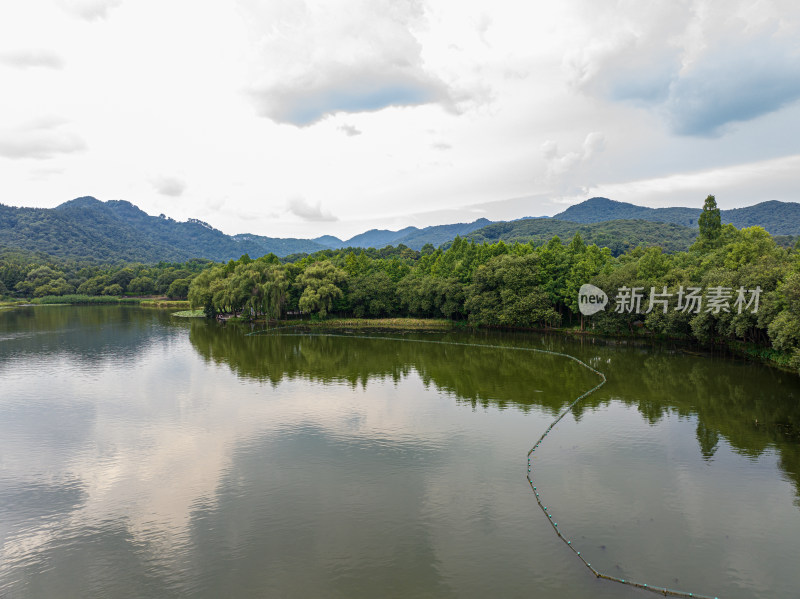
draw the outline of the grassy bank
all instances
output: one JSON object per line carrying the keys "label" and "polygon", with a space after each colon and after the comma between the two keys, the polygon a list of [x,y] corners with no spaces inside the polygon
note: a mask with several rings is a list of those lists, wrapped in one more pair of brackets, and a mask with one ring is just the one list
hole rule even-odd
{"label": "grassy bank", "polygon": [[52,296],[45,296],[22,302],[18,301],[12,302],[8,302],[8,305],[18,305],[21,303],[28,303],[44,305],[51,305],[55,304],[66,305],[138,305],[143,307],[158,308],[169,308],[190,309],[189,302],[184,300],[153,299],[134,297],[104,296],[94,296],[75,294],[70,295]]}
{"label": "grassy bank", "polygon": [[113,296],[93,296],[74,294],[72,295],[50,296],[45,296],[29,300],[33,304],[62,304],[74,305],[97,304],[115,304],[136,305],[140,303],[140,298],[125,298]]}
{"label": "grassy bank", "polygon": [[171,316],[185,318],[198,318],[205,317],[204,311],[201,309],[196,310],[185,310],[172,313]]}
{"label": "grassy bank", "polygon": [[139,304],[143,307],[158,308],[181,308],[188,311],[191,307],[189,302],[185,300],[152,299],[141,299]]}
{"label": "grassy bank", "polygon": [[447,330],[467,328],[467,323],[442,319],[431,319],[399,317],[395,318],[377,318],[373,319],[361,318],[334,318],[323,320],[288,320],[280,321],[275,325],[280,327],[296,325],[306,328],[323,329],[353,329],[396,330]]}
{"label": "grassy bank", "polygon": [[21,305],[28,302],[18,300],[6,299],[4,300],[0,300],[0,307],[11,307]]}
{"label": "grassy bank", "polygon": [[78,294],[70,294],[72,295],[50,296],[22,300],[9,298],[0,300],[0,308],[11,308],[21,306],[32,305],[129,305],[160,309],[184,309],[173,314],[180,317],[200,317],[204,315],[203,310],[192,310],[189,302],[185,300],[172,300],[159,298],[153,299],[149,298],[108,296],[93,296]]}

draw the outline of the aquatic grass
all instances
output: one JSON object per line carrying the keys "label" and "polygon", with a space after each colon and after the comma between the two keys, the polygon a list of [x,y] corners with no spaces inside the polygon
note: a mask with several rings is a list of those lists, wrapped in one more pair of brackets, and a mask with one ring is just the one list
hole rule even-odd
{"label": "aquatic grass", "polygon": [[190,301],[184,300],[154,299],[138,299],[140,306],[152,308],[178,308],[191,309]]}
{"label": "aquatic grass", "polygon": [[460,327],[458,323],[444,319],[431,319],[398,317],[396,318],[335,318],[324,320],[307,320],[295,321],[291,320],[281,321],[280,324],[285,325],[295,324],[300,326],[318,329],[340,329],[344,328],[365,329],[425,330],[447,330]]}
{"label": "aquatic grass", "polygon": [[204,310],[200,309],[194,310],[185,310],[172,313],[171,316],[183,318],[196,318],[205,317]]}

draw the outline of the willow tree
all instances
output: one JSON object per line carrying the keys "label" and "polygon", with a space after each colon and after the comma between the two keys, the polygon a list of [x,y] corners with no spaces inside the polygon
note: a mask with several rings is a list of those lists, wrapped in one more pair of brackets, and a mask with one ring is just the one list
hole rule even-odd
{"label": "willow tree", "polygon": [[216,316],[218,309],[214,302],[215,284],[224,279],[225,275],[225,266],[216,266],[205,270],[195,277],[189,286],[188,295],[188,299],[192,308],[195,309],[202,308],[207,317],[212,318]]}
{"label": "willow tree", "polygon": [[264,316],[275,319],[280,318],[283,312],[287,298],[287,291],[289,285],[284,267],[259,259],[255,261],[237,265],[233,275],[231,284],[239,291],[239,296],[243,297],[243,307],[255,316]]}
{"label": "willow tree", "polygon": [[343,297],[343,288],[347,278],[346,272],[335,266],[329,261],[312,263],[297,278],[296,284],[303,290],[299,300],[299,309],[305,312],[317,312],[322,319],[331,311],[334,301]]}

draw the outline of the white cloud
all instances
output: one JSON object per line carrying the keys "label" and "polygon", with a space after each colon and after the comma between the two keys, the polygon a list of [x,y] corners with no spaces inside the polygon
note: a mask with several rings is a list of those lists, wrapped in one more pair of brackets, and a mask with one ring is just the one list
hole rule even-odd
{"label": "white cloud", "polygon": [[605,136],[599,132],[591,132],[586,137],[580,150],[559,154],[558,147],[554,141],[550,140],[545,141],[541,147],[542,152],[547,164],[547,172],[550,177],[558,177],[566,174],[573,170],[583,163],[589,160],[598,153],[603,151],[605,147]]}
{"label": "white cloud", "polygon": [[357,136],[362,134],[362,131],[356,127],[348,124],[344,124],[339,127],[339,130],[343,131],[347,136]]}
{"label": "white cloud", "polygon": [[[796,200],[797,181],[785,173],[772,178],[753,174],[738,193],[733,185],[701,189],[640,184],[644,181],[678,181],[681,177],[779,160],[800,153],[800,99],[796,99],[800,5],[789,0],[654,2],[570,0],[522,5],[512,0],[411,0],[407,2],[355,0],[234,0],[200,3],[189,0],[118,2],[44,0],[40,2],[0,2],[0,49],[3,92],[0,96],[0,175],[6,195],[21,205],[47,207],[87,193],[105,200],[126,197],[151,214],[165,213],[178,220],[199,217],[226,232],[298,237],[332,234],[345,238],[367,230],[472,221],[476,205],[492,220],[558,212],[552,200],[599,195],[642,202],[683,203],[719,190],[718,197],[747,206],[767,198]],[[173,200],[180,187],[153,178],[159,174],[190,183],[192,202]],[[64,121],[31,125],[32,115],[62,114]],[[300,193],[307,199],[287,206],[286,199]],[[32,170],[40,166],[59,170],[56,176]]]}
{"label": "white cloud", "polygon": [[10,67],[23,69],[37,67],[55,69],[62,69],[64,66],[64,61],[58,55],[51,51],[42,49],[25,49],[0,53],[0,63]]}
{"label": "white cloud", "polygon": [[60,168],[53,168],[43,167],[41,168],[35,168],[30,170],[29,177],[30,181],[38,181],[45,180],[51,177],[58,176],[63,174],[64,170]]}
{"label": "white cloud", "polygon": [[160,175],[152,179],[152,185],[160,194],[173,197],[178,197],[182,195],[186,188],[186,183],[182,180],[176,177]]}
{"label": "white cloud", "polygon": [[401,4],[387,0],[339,1],[333,2],[266,6],[256,2],[244,2],[258,23],[270,22],[267,33],[259,26],[257,32],[261,39],[254,67],[255,75],[249,92],[260,114],[277,122],[301,126],[311,125],[329,114],[371,112],[394,106],[413,106],[436,103],[452,110],[452,104],[446,84],[424,68],[420,45],[412,30],[423,18],[422,5],[415,1]]}
{"label": "white cloud", "polygon": [[0,131],[0,156],[12,159],[30,158],[35,159],[48,159],[60,154],[68,154],[82,151],[87,148],[86,143],[78,134],[70,130],[64,120],[59,118],[44,118],[10,129]]}
{"label": "white cloud", "polygon": [[725,125],[752,119],[776,110],[800,98],[800,43],[794,49],[768,35],[748,39],[729,40],[705,51],[698,61],[684,68],[679,76],[672,82],[667,100],[662,107],[674,130],[684,135],[713,135],[724,133]]}
{"label": "white cloud", "polygon": [[59,0],[59,4],[69,13],[89,21],[104,19],[108,17],[108,13],[111,9],[120,6],[123,0]]}
{"label": "white cloud", "polygon": [[604,151],[606,142],[604,134],[598,132],[592,132],[587,135],[583,145],[583,149],[584,159],[589,159],[598,153]]}
{"label": "white cloud", "polygon": [[582,189],[579,194],[560,198],[561,202],[571,204],[596,196],[607,197],[615,200],[654,207],[669,206],[687,206],[700,207],[707,194],[715,194],[718,202],[725,209],[771,200],[797,201],[797,195],[790,187],[800,169],[800,154],[768,160],[637,180],[588,186]]}
{"label": "white cloud", "polygon": [[296,197],[291,199],[287,203],[287,209],[290,213],[295,215],[306,221],[315,222],[329,222],[339,220],[336,216],[327,211],[322,210],[320,202],[312,204],[302,197]]}
{"label": "white cloud", "polygon": [[750,120],[774,111],[800,98],[800,38],[797,34],[800,12],[796,3],[765,0],[754,10],[752,2],[712,0],[700,3],[660,3],[632,6],[628,3],[603,4],[591,37],[588,42],[569,53],[565,61],[571,83],[584,92],[616,101],[625,101],[654,109],[677,134],[692,136],[712,136],[724,133],[729,124]]}

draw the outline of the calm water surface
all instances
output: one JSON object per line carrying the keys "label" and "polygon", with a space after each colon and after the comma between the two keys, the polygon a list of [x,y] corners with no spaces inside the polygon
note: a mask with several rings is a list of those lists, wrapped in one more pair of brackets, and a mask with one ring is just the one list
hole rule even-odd
{"label": "calm water surface", "polygon": [[[114,307],[38,307],[0,311],[0,597],[512,597],[577,598],[648,597],[652,594],[595,578],[555,536],[526,482],[526,452],[559,412],[598,380],[596,376],[570,359],[528,351],[532,348],[568,352],[606,373],[609,382],[566,417],[542,445],[534,462],[537,485],[561,529],[599,569],[614,575],[724,598],[797,597],[800,591],[800,378],[756,365],[659,347],[636,347],[529,335],[488,333],[384,334],[384,338],[246,335],[248,328],[173,318],[164,312]],[[426,341],[508,346],[504,349],[430,343]]]}

